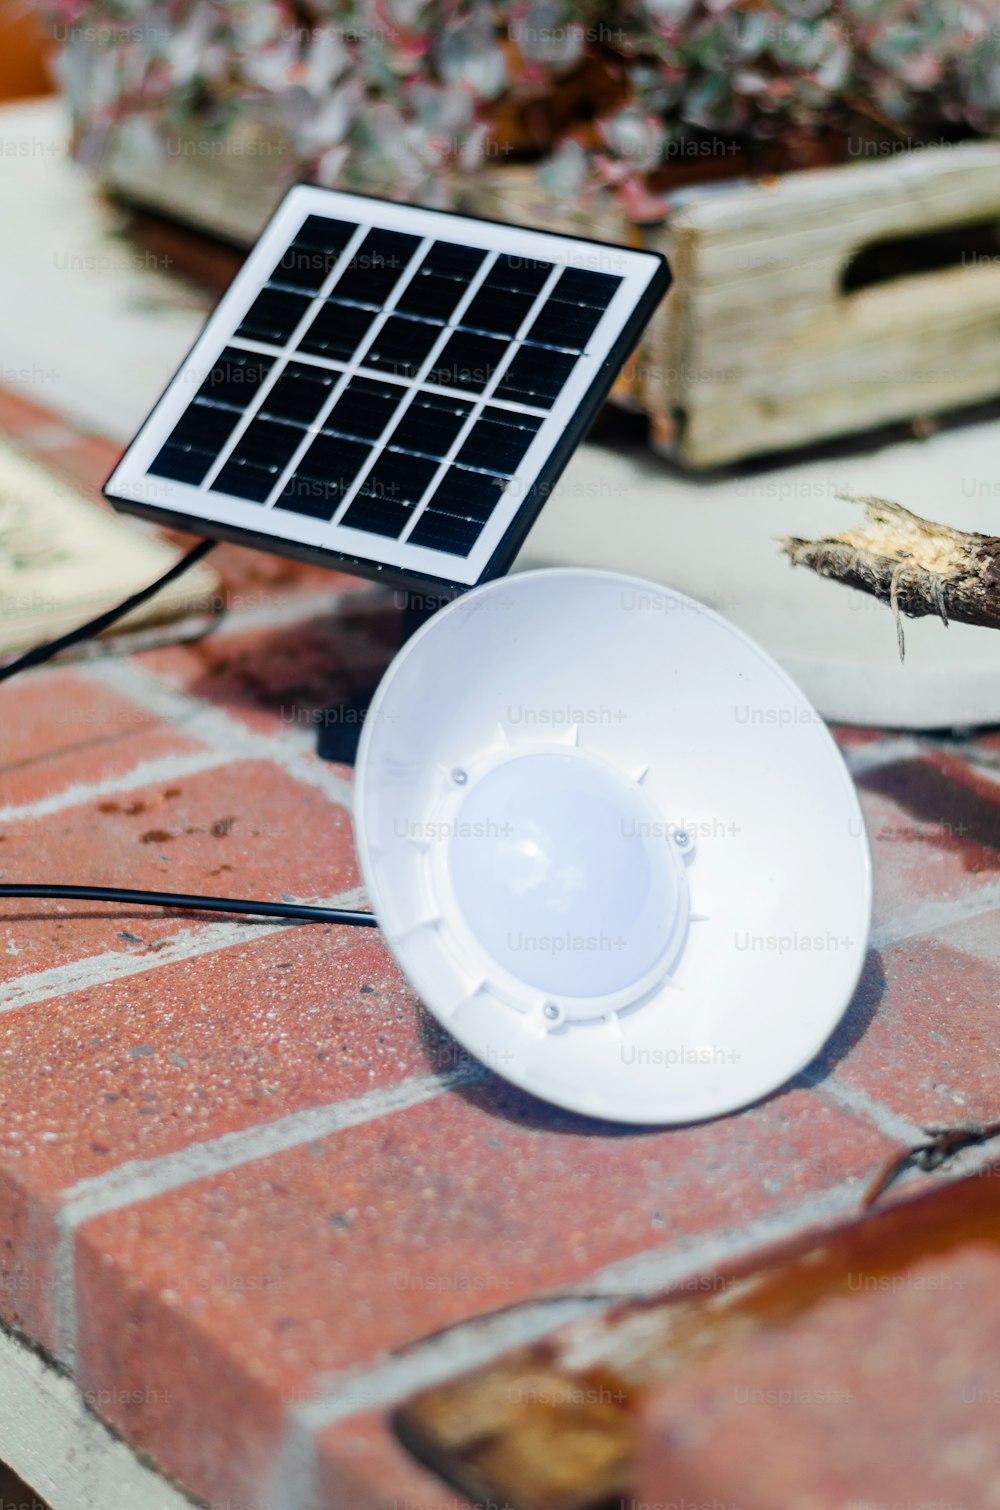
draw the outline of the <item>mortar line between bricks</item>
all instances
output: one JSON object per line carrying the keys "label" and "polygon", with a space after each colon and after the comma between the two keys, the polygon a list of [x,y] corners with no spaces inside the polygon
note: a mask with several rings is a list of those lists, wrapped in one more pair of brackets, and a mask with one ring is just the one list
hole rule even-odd
{"label": "mortar line between bricks", "polygon": [[987,782],[995,786],[1000,786],[1000,764],[996,755],[992,752],[983,750],[981,746],[971,746],[962,750],[962,756],[964,761],[971,769],[979,780]]}
{"label": "mortar line between bricks", "polygon": [[873,1126],[890,1139],[911,1147],[925,1138],[925,1130],[863,1090],[840,1081],[835,1072],[827,1072],[825,1078],[822,1070],[813,1075],[807,1070],[798,1077],[799,1081],[822,1098]]}
{"label": "mortar line between bricks", "polygon": [[93,782],[73,784],[29,803],[0,807],[0,821],[7,823],[42,818],[105,797],[112,797],[145,785],[158,784],[209,771],[233,762],[233,753],[210,747],[185,754],[174,754],[140,762],[128,771]]}
{"label": "mortar line between bricks", "polygon": [[[979,736],[957,744],[946,737],[928,740],[932,749],[945,754],[958,755],[963,761],[976,768],[976,772],[996,782],[1000,782],[1000,758],[996,752],[984,746]],[[980,734],[987,732],[981,729]]]}
{"label": "mortar line between bricks", "polygon": [[[284,929],[300,926],[291,920],[269,921],[248,919],[209,923],[199,928],[183,929],[158,943],[156,954],[109,950],[62,965],[16,977],[5,985],[0,1000],[0,1014],[64,995],[98,987],[203,955],[264,938]],[[307,899],[316,905],[349,908],[364,906],[367,900],[363,888],[353,888],[332,897]]]}
{"label": "mortar line between bricks", "polygon": [[488,1073],[484,1067],[472,1061],[440,1075],[413,1076],[393,1086],[380,1088],[354,1098],[307,1108],[270,1122],[231,1132],[149,1160],[134,1160],[61,1191],[58,1217],[55,1283],[56,1356],[70,1369],[75,1359],[77,1330],[75,1298],[75,1235],[80,1225],[92,1218],[130,1207],[207,1178],[216,1176],[345,1130],[410,1109],[444,1093],[480,1082]]}
{"label": "mortar line between bricks", "polygon": [[235,760],[262,759],[276,764],[297,780],[320,790],[333,802],[351,811],[353,803],[353,784],[335,773],[330,764],[313,758],[314,731],[285,727],[280,736],[261,734],[235,720],[211,702],[175,688],[130,661],[99,661],[81,668],[81,673],[97,680],[167,722],[178,725],[212,749]]}
{"label": "mortar line between bricks", "polygon": [[852,747],[840,751],[849,771],[856,778],[881,767],[901,761],[917,758],[924,752],[921,742],[913,735],[883,737],[869,744]]}
{"label": "mortar line between bricks", "polygon": [[951,899],[925,902],[914,911],[894,919],[889,919],[873,928],[870,935],[870,947],[879,951],[1000,909],[1000,882],[969,891]]}
{"label": "mortar line between bricks", "polygon": [[[836,1069],[811,1073],[806,1069],[797,1079],[821,1096],[869,1123],[889,1138],[911,1145],[921,1142],[926,1135],[926,1130],[859,1087],[850,1085],[841,1080]],[[1000,885],[950,902],[932,903],[909,917],[873,930],[871,937],[873,946],[884,948],[1000,908]]]}

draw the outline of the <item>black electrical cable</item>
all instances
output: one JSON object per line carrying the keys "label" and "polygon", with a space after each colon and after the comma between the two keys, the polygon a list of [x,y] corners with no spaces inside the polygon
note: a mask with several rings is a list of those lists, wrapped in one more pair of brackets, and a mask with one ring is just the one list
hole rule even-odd
{"label": "black electrical cable", "polygon": [[56,639],[34,648],[0,669],[0,683],[22,671],[45,662],[72,645],[97,635],[153,596],[199,561],[214,548],[216,541],[203,540],[153,583],[137,592],[119,604]]}
{"label": "black electrical cable", "polygon": [[176,893],[81,885],[0,884],[0,898],[39,898],[102,901],[187,910],[283,917],[304,921],[345,924],[351,926],[377,926],[377,920],[371,912],[304,904],[231,899]]}
{"label": "black electrical cable", "polygon": [[[280,917],[302,921],[370,927],[378,926],[373,913],[348,909],[282,902],[276,903],[86,885],[0,884],[0,899],[37,898],[110,902],[174,909],[269,917]],[[117,605],[57,639],[36,647],[0,669],[0,683],[20,672],[48,661],[62,650],[102,632],[182,574],[211,551],[216,542],[204,539],[153,583]]]}

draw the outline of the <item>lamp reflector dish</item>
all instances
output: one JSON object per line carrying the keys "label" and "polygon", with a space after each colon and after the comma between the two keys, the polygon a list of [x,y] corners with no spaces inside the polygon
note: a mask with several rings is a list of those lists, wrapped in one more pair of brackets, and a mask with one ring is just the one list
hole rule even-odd
{"label": "lamp reflector dish", "polygon": [[375,694],[358,752],[356,809],[359,857],[371,901],[398,965],[434,1015],[471,1053],[521,1088],[576,1112],[635,1123],[678,1123],[732,1112],[785,1084],[821,1050],[851,999],[865,956],[871,911],[871,863],[855,787],[825,724],[781,668],[744,634],[708,608],[662,586],[604,571],[554,569],[523,573],[476,588],[439,611],[400,651]]}

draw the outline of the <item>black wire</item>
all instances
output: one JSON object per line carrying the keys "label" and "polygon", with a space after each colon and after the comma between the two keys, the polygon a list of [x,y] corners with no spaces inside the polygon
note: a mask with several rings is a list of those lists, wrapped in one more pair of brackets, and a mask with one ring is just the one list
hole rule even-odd
{"label": "black wire", "polygon": [[282,917],[305,921],[372,927],[378,926],[376,916],[369,912],[341,908],[292,903],[278,903],[199,896],[195,895],[81,885],[0,884],[0,898],[42,898],[113,902],[175,909]]}
{"label": "black wire", "polygon": [[[83,885],[1,884],[0,898],[37,898],[100,901],[186,910],[287,918],[303,921],[374,927],[378,922],[372,913],[347,909],[288,903],[276,903]],[[19,672],[48,661],[62,650],[98,634],[144,602],[187,570],[214,548],[216,542],[204,539],[154,582],[116,606],[54,640],[34,648],[0,669],[0,682],[7,680]]]}
{"label": "black wire", "polygon": [[137,592],[119,604],[54,640],[35,647],[0,669],[0,682],[7,680],[19,672],[47,661],[63,650],[83,640],[97,635],[144,602],[185,572],[214,548],[216,541],[203,540],[153,583]]}

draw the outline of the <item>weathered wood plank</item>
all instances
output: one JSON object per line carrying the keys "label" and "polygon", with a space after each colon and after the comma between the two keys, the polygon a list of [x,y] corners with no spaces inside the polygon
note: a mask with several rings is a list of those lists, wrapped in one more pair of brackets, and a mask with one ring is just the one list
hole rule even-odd
{"label": "weathered wood plank", "polygon": [[300,168],[288,132],[245,119],[235,121],[224,135],[214,137],[194,126],[183,126],[158,148],[145,122],[125,120],[114,139],[102,169],[102,178],[111,190],[129,202],[171,217],[241,246],[251,246],[289,186],[300,176]]}

